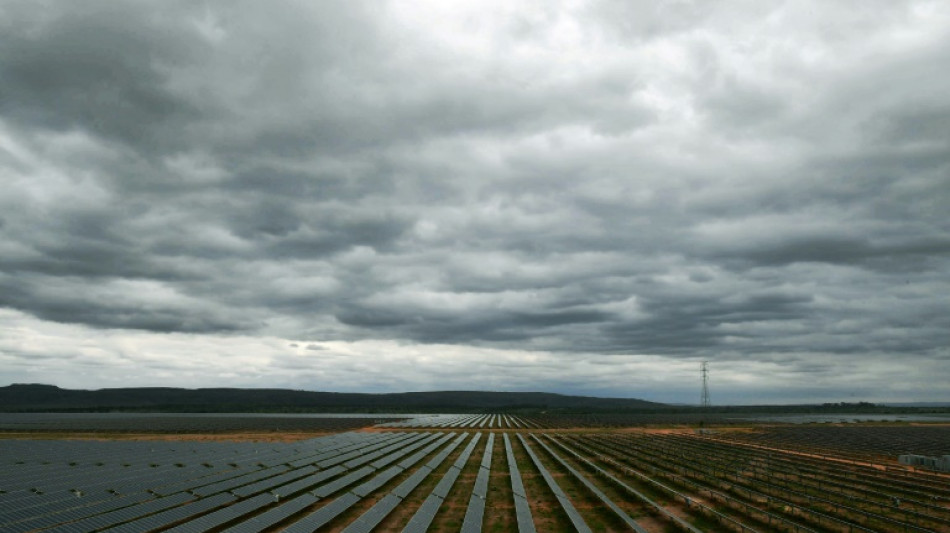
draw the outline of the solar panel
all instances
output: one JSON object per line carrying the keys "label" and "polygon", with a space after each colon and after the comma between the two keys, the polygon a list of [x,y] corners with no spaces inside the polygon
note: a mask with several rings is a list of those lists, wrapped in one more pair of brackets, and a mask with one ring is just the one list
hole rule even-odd
{"label": "solar panel", "polygon": [[295,470],[240,487],[231,492],[240,497],[245,497],[275,487],[279,486],[311,474],[318,470],[312,466],[307,466]]}
{"label": "solar panel", "polygon": [[50,527],[84,518],[97,514],[111,511],[139,503],[154,498],[150,495],[143,494],[138,496],[114,497],[110,500],[90,505],[74,507],[46,515],[35,517],[9,525],[3,526],[4,533],[14,533]]}
{"label": "solar panel", "polygon": [[489,470],[485,468],[480,468],[476,478],[473,490],[473,495],[483,499],[487,497],[489,474]]}
{"label": "solar panel", "polygon": [[453,436],[453,434],[447,434],[426,445],[423,449],[404,459],[397,464],[404,469],[407,469],[443,444]]}
{"label": "solar panel", "polygon": [[433,490],[432,494],[442,499],[446,497],[460,474],[460,470],[454,466],[451,466],[446,472]]}
{"label": "solar panel", "polygon": [[435,516],[442,503],[443,499],[432,493],[419,508],[404,528],[402,533],[425,533]]}
{"label": "solar panel", "polygon": [[514,499],[518,529],[519,533],[535,533],[536,531],[528,501],[524,498],[519,496],[515,496]]}
{"label": "solar panel", "polygon": [[534,439],[566,469],[577,479],[580,481],[604,503],[613,510],[616,515],[635,531],[639,533],[648,533],[605,494],[578,471],[572,467],[565,461],[553,450],[542,441],[535,436]]}
{"label": "solar panel", "polygon": [[590,528],[588,527],[580,514],[570,501],[569,497],[562,493],[563,494],[557,497],[557,498],[568,517],[574,525],[578,532],[591,532]]}
{"label": "solar panel", "polygon": [[463,522],[461,530],[462,533],[479,533],[481,530],[485,507],[485,500],[473,494],[470,499]]}
{"label": "solar panel", "polygon": [[431,435],[427,435],[422,439],[409,445],[404,448],[395,451],[384,457],[372,462],[371,466],[377,469],[381,468],[401,458],[415,450],[425,445],[428,441],[432,440],[438,436],[436,433]]}
{"label": "solar panel", "polygon": [[469,458],[478,441],[480,440],[481,434],[477,433],[473,439],[469,443],[463,451],[436,486],[432,493],[440,498],[444,499],[454,484]]}
{"label": "solar panel", "polygon": [[427,466],[434,470],[437,466],[443,462],[464,440],[468,438],[468,434],[462,433],[445,449],[441,451],[429,461],[426,465]]}
{"label": "solar panel", "polygon": [[456,461],[454,465],[457,468],[461,469],[467,462],[472,452],[480,439],[482,435],[481,433],[476,433],[473,439],[466,447],[463,452]]}
{"label": "solar panel", "polygon": [[370,467],[367,466],[315,489],[311,493],[318,497],[324,498],[337,491],[359,480],[360,479],[373,473],[375,471]]}
{"label": "solar panel", "polygon": [[39,505],[47,501],[46,495],[35,493],[26,489],[15,489],[11,490],[8,485],[6,485],[8,492],[3,494],[3,498],[0,502],[0,524],[4,523],[3,517],[6,512],[13,511],[30,507],[34,505]]}
{"label": "solar panel", "polygon": [[534,525],[530,507],[528,503],[526,494],[518,466],[514,456],[510,440],[507,434],[503,434],[507,460],[509,470],[518,527],[519,533],[533,533],[536,531]]}
{"label": "solar panel", "polygon": [[98,503],[111,501],[117,499],[114,494],[104,492],[99,494],[79,498],[73,493],[69,491],[59,491],[53,495],[42,495],[48,498],[41,498],[42,503],[20,508],[16,502],[3,506],[3,512],[0,516],[0,526],[7,526],[11,524],[63,512],[71,509],[89,506]]}
{"label": "solar panel", "polygon": [[487,498],[488,486],[494,441],[495,434],[491,433],[488,438],[479,469],[473,491],[473,495],[483,499]]}
{"label": "solar panel", "polygon": [[225,492],[194,502],[135,520],[106,530],[115,533],[139,533],[172,525],[176,523],[199,515],[231,502],[237,499],[232,495]]}
{"label": "solar panel", "polygon": [[411,491],[427,477],[433,470],[426,465],[423,465],[392,491],[391,494],[401,499],[407,497]]}
{"label": "solar panel", "polygon": [[325,525],[360,500],[359,496],[349,492],[344,494],[332,502],[299,520],[291,525],[283,531],[286,533],[312,532]]}
{"label": "solar panel", "polygon": [[403,472],[403,469],[397,466],[393,466],[352,490],[353,493],[361,497],[364,497],[374,491],[381,487],[386,483]]}
{"label": "solar panel", "polygon": [[105,528],[180,505],[194,499],[194,496],[184,493],[179,493],[168,497],[155,499],[151,501],[110,512],[93,516],[55,528],[46,531],[58,533],[65,533],[75,531],[91,531]]}
{"label": "solar panel", "polygon": [[166,531],[178,533],[202,533],[216,527],[219,527],[240,517],[251,513],[273,503],[275,499],[270,495],[264,494],[247,500],[241,501],[232,505],[182,524]]}
{"label": "solar panel", "polygon": [[414,438],[414,434],[396,434],[389,438],[382,439],[368,446],[362,446],[355,450],[328,459],[316,461],[319,467],[323,468],[356,460],[356,463],[348,465],[347,469],[369,461],[378,456],[373,453],[380,449],[387,449],[393,446],[398,447],[400,442],[410,438]]}
{"label": "solar panel", "polygon": [[486,445],[486,449],[483,456],[480,466],[482,468],[490,469],[490,463],[491,465],[493,447],[495,435],[494,433],[490,433]]}
{"label": "solar panel", "polygon": [[505,446],[507,462],[509,467],[510,480],[513,493],[523,498],[527,498],[523,483],[513,452],[508,434],[503,434],[503,438]]}
{"label": "solar panel", "polygon": [[274,508],[268,510],[246,521],[224,530],[228,533],[257,533],[277,524],[298,513],[307,507],[316,503],[320,499],[306,492],[305,494],[285,502]]}
{"label": "solar panel", "polygon": [[274,467],[268,468],[226,479],[220,481],[195,488],[191,492],[202,497],[230,490],[237,487],[248,484],[277,475],[287,470],[286,466],[281,465]]}
{"label": "solar panel", "polygon": [[553,478],[546,468],[541,462],[522,435],[518,436],[530,458],[550,489],[555,495],[577,531],[583,533],[591,532],[591,530],[573,505],[570,500]]}
{"label": "solar panel", "polygon": [[291,496],[301,491],[312,487],[345,471],[343,467],[339,466],[335,466],[328,469],[316,473],[312,475],[290,483],[274,488],[271,492],[278,496],[283,497]]}
{"label": "solar panel", "polygon": [[[186,476],[182,479],[169,483],[159,485],[150,489],[151,492],[160,496],[165,496],[204,485],[208,485],[219,482],[223,480],[246,474],[247,469],[229,470],[209,471],[203,475],[198,474],[193,477]],[[260,467],[254,467],[257,471]]]}
{"label": "solar panel", "polygon": [[400,504],[402,500],[392,494],[388,494],[362,515],[344,529],[342,533],[369,533],[394,509]]}

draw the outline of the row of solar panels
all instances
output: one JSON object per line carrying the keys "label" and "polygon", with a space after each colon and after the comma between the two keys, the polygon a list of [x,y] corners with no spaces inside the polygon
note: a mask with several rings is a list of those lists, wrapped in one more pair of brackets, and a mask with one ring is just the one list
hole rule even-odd
{"label": "row of solar panels", "polygon": [[[161,481],[207,476],[222,471],[251,470],[284,464],[298,465],[316,461],[340,449],[358,449],[369,444],[365,438],[353,437],[359,434],[342,434],[310,441],[306,444],[291,447],[287,445],[274,449],[267,445],[260,445],[256,448],[215,443],[192,443],[189,449],[170,450],[159,448],[160,444],[143,442],[129,443],[138,445],[116,449],[108,442],[97,443],[113,453],[112,460],[90,464],[84,457],[93,443],[78,441],[57,441],[56,455],[49,455],[49,446],[43,446],[44,441],[3,441],[0,445],[0,466],[0,488],[6,498],[18,492],[22,495],[40,495],[65,490],[80,490],[90,494],[98,485],[106,484],[104,490],[122,493],[123,483],[161,473],[158,477]],[[23,443],[36,443],[33,457]],[[382,434],[373,438],[387,438]]]}
{"label": "row of solar panels", "polygon": [[[482,438],[483,433],[363,433],[337,438],[320,438],[286,451],[307,449],[307,464],[293,466],[289,462],[252,469],[237,468],[165,483],[160,487],[128,494],[101,493],[110,496],[94,498],[87,494],[31,506],[33,511],[15,505],[19,491],[0,493],[0,530],[7,532],[43,531],[61,533],[79,533],[100,531],[136,533],[150,531],[200,532],[214,529],[240,533],[261,531],[288,522],[287,533],[319,530],[372,494],[375,503],[348,523],[344,533],[371,532],[464,443],[465,447],[405,525],[404,532],[424,532],[430,527]],[[488,434],[461,528],[465,532],[481,531],[486,510],[495,434]],[[519,532],[535,532],[529,501],[508,435],[502,433]],[[590,530],[554,477],[549,473],[527,439],[518,434],[522,446],[578,532]],[[532,436],[541,447],[611,508],[622,514],[616,505],[540,439]],[[404,480],[383,495],[378,492],[401,475]],[[635,522],[624,514],[625,520],[636,531]],[[302,460],[295,454],[287,455],[295,462]]]}
{"label": "row of solar panels", "polygon": [[526,420],[510,415],[499,414],[453,415],[440,414],[440,415],[421,416],[404,421],[381,424],[380,427],[404,428],[440,428],[515,429],[538,427]]}
{"label": "row of solar panels", "polygon": [[504,442],[509,470],[510,481],[514,500],[517,522],[519,531],[523,533],[526,532],[534,533],[535,529],[530,508],[520,472],[516,461],[514,455],[510,440],[507,434],[503,434],[503,438]]}
{"label": "row of solar panels", "polygon": [[336,442],[356,442],[361,440],[358,433],[341,433],[294,443],[210,442],[178,441],[97,441],[53,440],[4,440],[3,445],[4,456],[0,458],[0,464],[65,465],[77,466],[128,465],[228,463],[244,461],[262,461],[269,457],[283,458],[289,455],[303,456],[325,448]]}
{"label": "row of solar panels", "polygon": [[[184,523],[180,528],[184,531],[201,531],[224,524],[246,514],[255,512],[263,506],[275,502],[275,496],[271,494],[260,494],[236,503],[238,491],[217,493],[188,504],[123,524],[113,531],[149,531],[163,528],[191,518],[223,505],[234,504]],[[323,494],[331,494],[338,487],[346,486],[355,479],[373,471],[373,467],[365,466],[356,472],[318,487],[311,495],[315,496],[321,489]],[[398,438],[403,444],[400,450],[389,457],[390,461],[395,460],[418,447],[412,444],[417,441],[436,438],[436,435],[415,434]],[[91,531],[86,523],[69,524],[64,531]],[[373,451],[363,457],[362,463],[371,462],[375,457]],[[190,491],[195,496],[202,496],[196,492],[213,492],[213,489],[202,491],[198,490]],[[314,476],[303,488],[311,486],[318,478]],[[382,466],[382,461],[378,459],[371,464]],[[339,472],[346,471],[344,467],[338,465]],[[244,476],[243,481],[251,481],[250,476]],[[386,449],[391,449],[393,445],[388,445]],[[218,485],[217,489],[227,488]]]}
{"label": "row of solar panels", "polygon": [[[135,491],[128,484],[125,467],[99,467],[99,471],[83,480],[70,476],[64,482],[59,469],[52,469],[42,486],[46,489],[42,491],[22,485],[24,477],[33,483],[36,479],[18,474],[18,466],[30,468],[34,465],[24,463],[5,466],[0,473],[0,531],[28,531],[135,505],[159,497],[187,491],[199,498],[224,491],[288,471],[288,465],[277,465],[268,467],[212,469],[205,467],[164,469],[162,476],[144,476],[139,479],[139,485]],[[345,454],[356,448],[370,453],[389,442],[419,439],[420,434],[373,434],[362,438],[323,438],[322,454],[311,454],[314,458]],[[0,455],[5,451],[11,441],[0,442]],[[124,487],[121,492],[113,487]]]}
{"label": "row of solar panels", "polygon": [[[20,491],[7,492],[0,497],[0,501],[13,503],[0,520],[4,530],[27,531],[46,527],[70,520],[84,519],[60,528],[65,531],[87,531],[97,529],[135,517],[137,512],[144,514],[154,513],[204,496],[208,497],[127,524],[119,530],[135,531],[156,529],[188,518],[193,515],[233,502],[239,497],[251,495],[314,472],[317,468],[312,465],[286,472],[287,465],[280,465],[194,487],[195,481],[186,480],[184,484],[193,486],[189,493],[179,492],[169,497],[150,501],[140,506],[135,506],[150,497],[144,492],[136,498],[112,497],[103,502],[91,498],[71,497],[64,506],[60,499],[53,500],[53,506],[33,506],[33,515],[16,497]],[[318,456],[327,464],[335,465],[297,484],[299,489],[371,461],[371,466],[366,466],[314,490],[312,496],[326,496],[411,451],[420,446],[410,444],[415,441],[435,439],[439,435],[411,434],[406,435],[392,434],[374,437],[382,442],[366,446],[364,442],[357,454],[346,450],[352,446],[334,447],[336,454],[331,451]],[[271,503],[280,493],[275,491],[274,496],[262,494],[188,523],[202,531],[210,520],[232,520],[237,512],[257,509],[261,503]],[[374,478],[369,485],[363,484],[362,493],[368,493],[432,451],[431,445],[399,465]],[[282,492],[294,493],[293,483],[283,485]],[[340,505],[322,511],[323,515]],[[382,455],[400,448],[398,453]],[[447,439],[452,435],[443,435],[441,440]],[[390,440],[396,443],[385,445]]]}

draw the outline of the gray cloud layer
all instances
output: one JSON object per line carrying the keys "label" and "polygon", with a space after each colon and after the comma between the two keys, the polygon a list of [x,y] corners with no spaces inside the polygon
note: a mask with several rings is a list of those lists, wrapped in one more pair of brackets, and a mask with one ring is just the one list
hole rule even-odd
{"label": "gray cloud layer", "polygon": [[635,5],[599,1],[572,8],[546,3],[532,7],[299,3],[180,3],[54,2],[48,6],[12,1],[0,2],[0,306],[50,321],[105,328],[200,334],[266,335],[309,342],[375,339],[551,352],[563,358],[644,355],[726,361],[774,361],[790,370],[851,364],[851,357],[887,356],[908,362],[948,360],[950,340],[950,77],[936,66],[950,63],[950,11],[941,3]]}

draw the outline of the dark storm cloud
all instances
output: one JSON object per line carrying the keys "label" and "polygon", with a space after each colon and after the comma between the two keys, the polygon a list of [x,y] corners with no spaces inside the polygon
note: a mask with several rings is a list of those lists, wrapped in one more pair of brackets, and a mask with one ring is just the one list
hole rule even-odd
{"label": "dark storm cloud", "polygon": [[891,244],[876,245],[867,239],[827,235],[817,235],[812,238],[793,239],[758,246],[754,249],[736,250],[737,254],[759,265],[783,265],[798,262],[812,262],[836,264],[848,264],[884,268],[890,265],[904,269],[917,270],[925,270],[932,267],[927,260],[932,259],[936,262],[939,257],[950,253],[950,240],[944,239],[925,240]]}
{"label": "dark storm cloud", "polygon": [[91,285],[82,279],[31,275],[5,276],[0,279],[0,306],[16,309],[28,309],[36,316],[50,321],[70,323],[80,322],[95,327],[129,329],[164,332],[176,331],[193,333],[234,331],[247,328],[249,324],[235,313],[223,308],[214,308],[178,294],[170,294],[152,282],[108,280]]}
{"label": "dark storm cloud", "polygon": [[[324,221],[308,228],[311,231],[300,231],[288,234],[267,247],[265,251],[268,256],[276,258],[299,257],[317,257],[326,256],[356,246],[366,246],[381,250],[391,249],[392,245],[407,229],[409,224],[405,221],[391,216],[368,214],[354,217],[343,214],[338,218],[330,217]],[[260,221],[269,224],[269,220]]]}
{"label": "dark storm cloud", "polygon": [[384,308],[379,309],[352,307],[336,313],[336,318],[342,323],[358,327],[392,331],[395,336],[421,342],[438,343],[524,342],[563,326],[603,323],[611,318],[607,313],[592,311],[561,311],[515,312],[508,310],[482,311],[471,311],[451,313],[430,309]]}
{"label": "dark storm cloud", "polygon": [[57,129],[82,128],[115,142],[130,143],[140,150],[176,142],[168,129],[203,111],[164,89],[168,78],[161,72],[163,61],[181,61],[199,50],[201,42],[173,30],[173,24],[153,25],[146,22],[147,13],[131,4],[110,4],[92,2],[82,7],[63,4],[46,13],[24,4],[14,3],[7,7],[16,18],[5,27],[4,52],[0,58],[0,69],[3,73],[2,91],[5,97],[0,102],[0,110],[7,119],[29,126]]}
{"label": "dark storm cloud", "polygon": [[932,67],[950,59],[946,9],[926,4],[886,2],[857,16],[840,6],[665,4],[653,6],[592,2],[576,9],[552,4],[503,12],[492,7],[334,2],[309,4],[53,2],[41,9],[28,1],[0,6],[0,211],[0,306],[49,321],[110,329],[280,337],[305,353],[320,342],[389,341],[556,353],[549,365],[563,372],[577,352],[608,368],[612,356],[653,355],[679,359],[758,360],[821,373],[824,358],[886,353],[895,357],[945,357],[950,225],[950,143],[947,126],[950,78]]}
{"label": "dark storm cloud", "polygon": [[625,350],[635,353],[649,352],[671,355],[693,355],[708,350],[724,351],[729,349],[725,338],[734,336],[722,330],[721,326],[769,321],[795,321],[808,317],[811,297],[807,295],[789,295],[778,293],[765,293],[739,296],[729,295],[705,299],[675,294],[669,294],[643,304],[649,318],[631,322],[614,324],[606,328],[609,340],[617,350]]}

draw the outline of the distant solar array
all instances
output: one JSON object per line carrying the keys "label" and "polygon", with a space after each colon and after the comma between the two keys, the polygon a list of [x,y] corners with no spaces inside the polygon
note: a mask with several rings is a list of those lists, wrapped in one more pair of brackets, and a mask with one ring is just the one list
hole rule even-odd
{"label": "distant solar array", "polygon": [[540,428],[537,424],[518,416],[499,414],[440,414],[436,415],[415,415],[408,420],[391,422],[379,424],[379,427],[402,428],[461,428],[498,429],[519,429]]}
{"label": "distant solar array", "polygon": [[153,433],[214,433],[252,431],[259,432],[337,432],[358,429],[391,420],[403,420],[417,415],[367,415],[313,414],[167,413],[0,413],[0,432],[67,432],[128,433],[132,432]]}
{"label": "distant solar array", "polygon": [[618,428],[657,425],[712,423],[719,425],[739,424],[747,425],[748,421],[742,418],[730,418],[723,414],[696,412],[659,411],[651,413],[631,413],[571,414],[534,412],[530,414],[357,414],[217,413],[137,413],[117,412],[95,413],[0,413],[0,433],[29,432],[162,433],[304,432],[323,433],[347,431],[378,425],[382,427],[425,429],[429,428],[512,429]]}
{"label": "distant solar array", "polygon": [[406,420],[383,423],[383,427],[404,428],[469,428],[492,429],[558,429],[581,428],[619,428],[684,424],[714,423],[718,425],[732,425],[749,424],[744,420],[719,413],[695,412],[678,412],[668,410],[646,413],[601,413],[575,414],[534,412],[530,414],[448,414],[426,415],[406,415]]}

